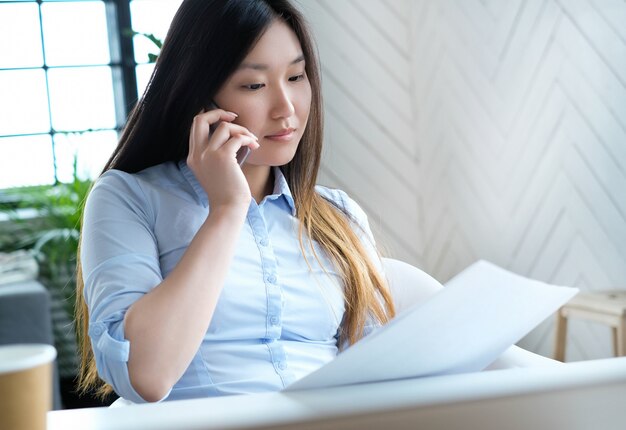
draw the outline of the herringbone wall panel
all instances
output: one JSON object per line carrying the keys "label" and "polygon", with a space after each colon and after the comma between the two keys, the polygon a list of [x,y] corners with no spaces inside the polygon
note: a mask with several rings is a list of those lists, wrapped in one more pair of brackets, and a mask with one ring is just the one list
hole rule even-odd
{"label": "herringbone wall panel", "polygon": [[325,103],[325,152],[319,182],[346,190],[367,212],[379,245],[386,253],[421,266],[424,242],[419,222],[421,215],[421,190],[417,179],[418,165],[418,137],[415,132],[416,115],[413,82],[411,75],[411,6],[409,1],[349,0],[318,0],[299,3],[313,26],[321,57]]}
{"label": "herringbone wall panel", "polygon": [[[583,290],[626,288],[626,1],[622,0],[324,0],[303,3],[317,35],[323,66],[327,121],[327,151],[320,181],[343,188],[355,197],[369,214],[379,241],[385,242],[391,255],[420,266],[443,282],[480,257],[527,276],[556,284],[577,286]],[[574,320],[570,326],[567,360],[593,359],[612,355],[609,328]],[[553,325],[549,320],[523,340],[520,345],[546,355],[552,353]]]}

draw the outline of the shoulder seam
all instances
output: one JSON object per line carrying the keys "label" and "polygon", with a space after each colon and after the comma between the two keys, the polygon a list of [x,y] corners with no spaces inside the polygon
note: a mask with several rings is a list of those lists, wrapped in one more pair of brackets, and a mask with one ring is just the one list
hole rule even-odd
{"label": "shoulder seam", "polygon": [[153,224],[157,221],[151,205],[147,204],[148,200],[147,194],[146,194],[141,180],[134,174],[119,170],[111,169],[104,173],[111,172],[115,176],[119,177],[119,178],[128,182],[132,182],[136,184],[141,196],[144,200],[142,207],[147,210],[150,218],[151,224]]}

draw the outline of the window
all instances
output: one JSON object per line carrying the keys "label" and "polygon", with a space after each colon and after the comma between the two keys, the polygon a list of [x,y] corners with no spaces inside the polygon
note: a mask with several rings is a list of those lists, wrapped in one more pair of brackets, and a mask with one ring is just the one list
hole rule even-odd
{"label": "window", "polygon": [[[162,41],[164,40],[171,21],[182,0],[132,0],[130,4],[132,27],[134,31],[144,34],[152,34],[158,39]],[[142,94],[153,70],[153,64],[149,63],[149,53],[157,54],[157,49],[153,43],[147,38],[137,34],[134,38],[134,59],[136,64],[137,88],[139,94]]]}
{"label": "window", "polygon": [[0,188],[72,181],[75,162],[77,174],[82,178],[97,176],[117,144],[118,132],[122,128],[129,109],[143,90],[152,70],[152,64],[148,64],[148,52],[157,53],[157,48],[145,37],[137,35],[131,40],[129,28],[142,33],[150,33],[162,40],[181,0],[30,0],[0,1]]}

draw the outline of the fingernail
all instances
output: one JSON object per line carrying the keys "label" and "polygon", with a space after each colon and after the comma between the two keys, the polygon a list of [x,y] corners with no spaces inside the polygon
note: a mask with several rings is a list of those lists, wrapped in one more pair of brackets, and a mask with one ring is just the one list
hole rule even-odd
{"label": "fingernail", "polygon": [[235,117],[238,117],[238,113],[237,115],[236,113],[229,111],[226,112]]}

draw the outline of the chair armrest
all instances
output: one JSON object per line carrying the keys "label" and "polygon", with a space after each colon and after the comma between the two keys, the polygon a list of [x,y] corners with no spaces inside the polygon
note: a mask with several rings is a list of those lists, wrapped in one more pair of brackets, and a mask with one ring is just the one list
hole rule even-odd
{"label": "chair armrest", "polygon": [[442,290],[443,286],[434,278],[418,268],[407,263],[397,260],[389,258],[382,258],[383,266],[396,308],[396,313],[400,313],[417,304],[425,301],[432,296]]}

